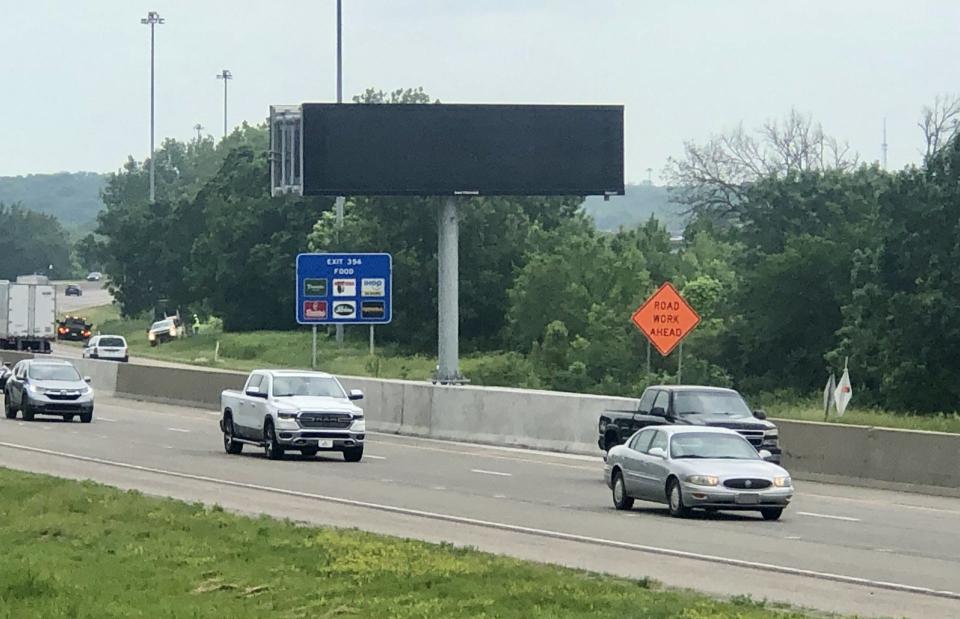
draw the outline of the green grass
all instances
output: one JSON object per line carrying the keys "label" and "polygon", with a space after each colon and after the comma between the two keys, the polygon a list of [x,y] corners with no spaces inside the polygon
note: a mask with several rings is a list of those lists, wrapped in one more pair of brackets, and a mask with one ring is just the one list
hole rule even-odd
{"label": "green grass", "polygon": [[[200,335],[155,347],[149,347],[146,337],[149,320],[121,320],[114,305],[88,309],[83,314],[104,333],[119,334],[126,337],[133,355],[210,367],[245,371],[263,367],[307,368],[310,364],[312,334],[307,331],[279,332],[225,333],[211,325],[204,325]],[[341,349],[325,333],[321,333],[318,343],[318,366],[341,375],[429,380],[436,365],[435,358],[419,355],[404,355],[395,346],[378,347],[376,356],[371,357],[366,347],[348,343]],[[854,406],[839,420],[832,411],[829,422],[836,423],[955,433],[960,433],[960,414],[942,413],[938,415],[920,415],[872,409],[859,409]],[[461,361],[461,369],[475,384],[503,386],[536,387],[522,370],[510,371],[519,364],[511,363],[517,356],[510,353],[467,355]],[[823,421],[822,405],[814,398],[803,400],[770,396],[751,398],[751,404],[764,408],[771,418]],[[219,359],[213,360],[218,341],[220,345]]]}
{"label": "green grass", "polygon": [[506,618],[570,618],[675,617],[707,619],[811,616],[741,596],[725,602],[687,591],[664,589],[649,580],[634,581],[516,560],[470,550],[332,528],[310,528],[265,517],[248,519],[217,508],[147,497],[98,485],[0,469],[0,520],[0,618],[240,617],[419,618],[497,617]]}

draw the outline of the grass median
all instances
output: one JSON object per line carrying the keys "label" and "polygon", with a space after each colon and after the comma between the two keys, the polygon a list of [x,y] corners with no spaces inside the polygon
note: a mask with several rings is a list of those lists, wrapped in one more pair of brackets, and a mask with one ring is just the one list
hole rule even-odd
{"label": "grass median", "polygon": [[249,518],[225,512],[218,508],[148,497],[87,482],[78,482],[0,468],[0,618],[222,617],[441,618],[476,617],[527,618],[682,617],[688,619],[749,619],[765,617],[799,618],[811,615],[745,598],[722,601],[686,591],[664,589],[649,581],[634,581],[516,560],[470,550],[339,529],[306,527],[265,517]]}
{"label": "grass median", "polygon": [[[147,320],[121,320],[115,306],[104,306],[80,311],[104,333],[122,335],[127,338],[132,355],[208,367],[246,371],[262,367],[301,368],[310,366],[311,334],[306,331],[226,333],[206,325],[199,335],[151,348],[146,340]],[[429,380],[437,362],[433,357],[404,354],[394,346],[387,345],[379,348],[376,356],[371,357],[366,347],[348,343],[342,349],[323,335],[318,346],[318,365],[340,375]],[[861,409],[854,404],[842,419],[831,417],[830,422],[836,423],[955,433],[960,433],[960,415],[953,412],[934,415],[918,415],[873,409]],[[505,361],[509,353],[488,353],[463,356],[460,369],[477,384],[524,387],[508,372],[489,372],[488,368],[506,365],[497,361]],[[772,418],[823,421],[822,404],[815,398],[803,400],[766,397],[751,398],[751,404],[764,408]]]}

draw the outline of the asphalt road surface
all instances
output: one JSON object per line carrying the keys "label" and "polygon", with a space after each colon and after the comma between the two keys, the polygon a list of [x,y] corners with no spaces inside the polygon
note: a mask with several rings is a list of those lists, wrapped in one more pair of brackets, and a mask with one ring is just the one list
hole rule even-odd
{"label": "asphalt road surface", "polygon": [[[54,283],[57,295],[57,306],[60,314],[72,314],[88,308],[109,305],[112,301],[112,296],[103,286],[103,282],[71,281],[59,281]],[[65,288],[71,284],[77,285],[84,293],[80,296],[66,296]]]}
{"label": "asphalt road surface", "polygon": [[296,455],[282,462],[266,461],[259,450],[246,446],[241,457],[223,453],[217,412],[100,398],[94,424],[0,420],[0,465],[76,478],[88,478],[153,494],[217,503],[229,509],[471,546],[499,553],[635,577],[651,577],[667,583],[723,595],[744,594],[826,610],[874,616],[960,617],[960,500],[799,482],[798,497],[780,522],[764,522],[755,514],[706,516],[683,520],[670,518],[663,507],[640,503],[629,513],[614,511],[599,459],[376,434],[371,434],[362,463],[346,464],[338,453],[310,460]]}

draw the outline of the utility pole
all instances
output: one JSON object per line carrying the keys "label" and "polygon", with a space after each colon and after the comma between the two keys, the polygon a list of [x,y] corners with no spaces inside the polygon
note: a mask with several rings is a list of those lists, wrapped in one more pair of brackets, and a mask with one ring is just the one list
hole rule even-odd
{"label": "utility pole", "polygon": [[887,168],[887,156],[888,152],[887,135],[886,119],[884,116],[883,123],[883,132],[882,155],[882,165],[884,170],[888,169]]}
{"label": "utility pole", "polygon": [[141,23],[150,26],[150,156],[149,179],[149,200],[152,205],[155,201],[155,164],[154,160],[155,148],[155,140],[154,136],[155,124],[155,110],[154,106],[155,92],[154,68],[155,48],[155,26],[166,22],[156,11],[149,11],[146,18],[141,18]]}
{"label": "utility pole", "polygon": [[201,133],[204,128],[201,123],[197,123],[194,127],[197,133],[197,140],[199,143],[202,139],[202,135]]}
{"label": "utility pole", "polygon": [[[342,104],[342,0],[337,0],[337,8],[336,42],[337,46],[336,53],[336,95],[338,104]],[[335,199],[336,229],[336,238],[339,249],[340,236],[340,232],[343,226],[344,218],[344,207],[345,197],[340,196]],[[339,324],[336,327],[336,342],[338,346],[342,346],[344,338],[344,326]]]}
{"label": "utility pole", "polygon": [[653,169],[648,167],[646,170],[648,175],[647,183],[648,185],[652,185],[652,173]]}
{"label": "utility pole", "polygon": [[224,108],[223,117],[223,130],[224,140],[227,136],[228,129],[227,110],[228,110],[227,105],[228,95],[227,84],[229,80],[233,79],[232,73],[227,69],[223,69],[220,73],[216,75],[217,79],[223,80],[224,86],[224,95],[223,104]]}

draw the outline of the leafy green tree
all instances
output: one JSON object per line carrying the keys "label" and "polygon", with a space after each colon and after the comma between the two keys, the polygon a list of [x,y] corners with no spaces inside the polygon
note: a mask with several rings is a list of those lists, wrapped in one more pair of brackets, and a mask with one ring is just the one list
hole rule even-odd
{"label": "leafy green tree", "polygon": [[9,207],[0,202],[0,279],[15,280],[17,276],[26,274],[43,273],[55,278],[63,278],[73,275],[67,236],[59,222],[55,217],[27,210],[17,203]]}

